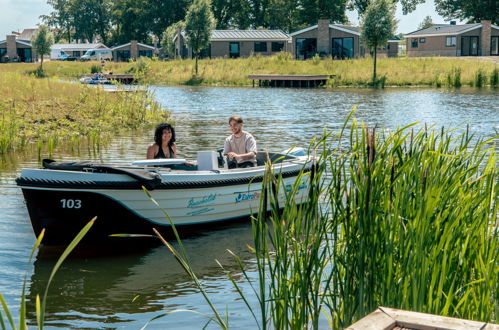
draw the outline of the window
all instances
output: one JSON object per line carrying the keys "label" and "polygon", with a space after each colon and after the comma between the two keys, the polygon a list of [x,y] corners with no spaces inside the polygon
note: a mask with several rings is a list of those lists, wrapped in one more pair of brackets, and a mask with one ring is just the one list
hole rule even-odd
{"label": "window", "polygon": [[7,54],[7,49],[5,48],[0,48],[0,58],[1,58]]}
{"label": "window", "polygon": [[73,56],[78,57],[82,56],[81,55],[81,52],[79,51],[73,51]]}
{"label": "window", "polygon": [[492,37],[491,38],[491,55],[499,55],[499,36],[494,36]]}
{"label": "window", "polygon": [[254,51],[257,52],[267,52],[267,42],[255,42],[254,45]]}
{"label": "window", "polygon": [[147,57],[152,58],[152,50],[139,50],[139,57]]}
{"label": "window", "polygon": [[300,39],[296,39],[296,59],[300,59],[304,60],[305,59],[312,58],[317,52],[317,39],[313,38],[298,38]]}
{"label": "window", "polygon": [[229,45],[229,57],[232,58],[236,58],[240,57],[240,46],[239,42],[230,42]]}
{"label": "window", "polygon": [[450,36],[446,37],[446,47],[455,47],[456,45],[456,36]]}
{"label": "window", "polygon": [[284,42],[272,42],[271,46],[272,48],[272,52],[279,52],[283,50],[284,48]]}
{"label": "window", "polygon": [[426,39],[427,38],[419,38],[419,43],[425,43]]}
{"label": "window", "polygon": [[116,52],[117,60],[120,61],[128,62],[130,58],[130,51],[128,50],[119,50]]}
{"label": "window", "polygon": [[333,38],[332,41],[332,57],[336,59],[338,59],[353,58],[354,54],[354,42],[353,38]]}
{"label": "window", "polygon": [[411,47],[414,48],[418,48],[418,39],[416,38],[414,39],[412,39],[411,42]]}

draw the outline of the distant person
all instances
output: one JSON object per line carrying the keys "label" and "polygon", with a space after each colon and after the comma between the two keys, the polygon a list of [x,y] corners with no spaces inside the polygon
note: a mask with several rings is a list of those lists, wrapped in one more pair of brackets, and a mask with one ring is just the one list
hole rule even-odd
{"label": "distant person", "polygon": [[253,136],[249,133],[243,130],[243,119],[239,116],[231,116],[229,119],[229,124],[232,135],[226,138],[224,145],[224,149],[223,153],[227,155],[229,159],[234,159],[236,164],[228,167],[238,167],[242,168],[247,167],[253,167],[257,164],[256,160],[257,148],[256,142]]}
{"label": "distant person", "polygon": [[156,127],[154,137],[155,142],[148,147],[147,152],[147,159],[176,158],[177,152],[175,141],[175,130],[170,124],[166,123],[161,123]]}

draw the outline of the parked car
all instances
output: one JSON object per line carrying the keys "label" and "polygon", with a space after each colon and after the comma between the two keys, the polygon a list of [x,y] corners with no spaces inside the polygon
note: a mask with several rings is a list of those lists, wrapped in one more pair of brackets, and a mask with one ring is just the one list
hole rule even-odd
{"label": "parked car", "polygon": [[69,54],[64,54],[60,56],[57,60],[66,61],[76,61],[77,59],[77,57],[68,55]]}
{"label": "parked car", "polygon": [[80,59],[80,61],[85,61],[96,60],[98,61],[107,60],[109,61],[113,59],[112,49],[91,49],[86,52]]}

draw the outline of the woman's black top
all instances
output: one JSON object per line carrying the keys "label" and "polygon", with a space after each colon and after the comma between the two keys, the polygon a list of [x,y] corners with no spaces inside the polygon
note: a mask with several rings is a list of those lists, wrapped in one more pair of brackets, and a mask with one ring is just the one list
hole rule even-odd
{"label": "woman's black top", "polygon": [[159,146],[159,150],[157,154],[155,155],[154,159],[158,159],[175,158],[173,157],[172,157],[174,154],[172,147],[169,145],[168,144],[169,154],[169,155],[171,157],[166,157],[161,146]]}

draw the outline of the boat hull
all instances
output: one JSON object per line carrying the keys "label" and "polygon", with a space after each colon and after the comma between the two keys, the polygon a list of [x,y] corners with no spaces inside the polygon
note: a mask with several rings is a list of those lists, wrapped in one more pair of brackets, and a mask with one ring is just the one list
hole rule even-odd
{"label": "boat hull", "polygon": [[[181,185],[150,191],[150,197],[141,187],[106,189],[98,186],[81,189],[76,187],[68,188],[63,184],[50,187],[39,185],[24,185],[22,189],[36,237],[45,228],[44,245],[63,245],[70,242],[87,222],[97,215],[97,220],[85,240],[103,240],[114,234],[152,234],[152,227],[166,233],[171,232],[171,221],[182,231],[192,231],[216,223],[228,223],[247,218],[259,210],[262,186],[260,182],[220,185],[192,185],[185,187]],[[302,176],[297,186],[298,191],[295,197],[296,204],[305,202],[308,191],[306,176]],[[296,184],[297,175],[283,178],[280,199],[284,201],[286,191],[290,191],[292,186]]]}

